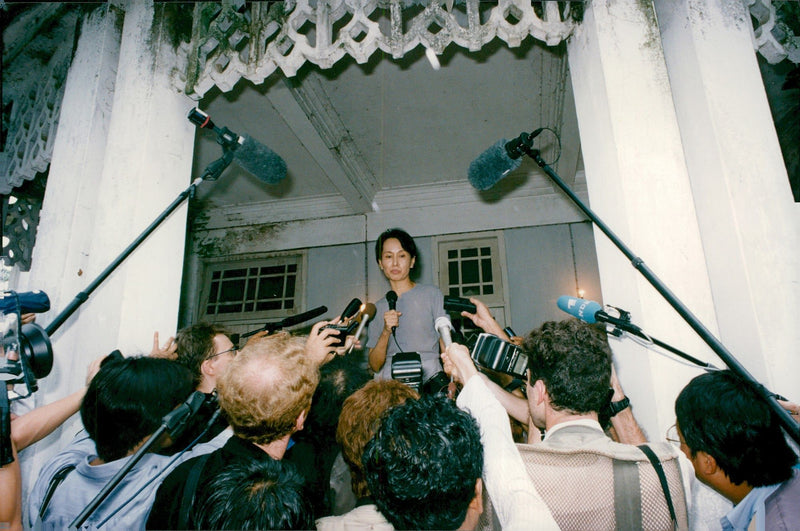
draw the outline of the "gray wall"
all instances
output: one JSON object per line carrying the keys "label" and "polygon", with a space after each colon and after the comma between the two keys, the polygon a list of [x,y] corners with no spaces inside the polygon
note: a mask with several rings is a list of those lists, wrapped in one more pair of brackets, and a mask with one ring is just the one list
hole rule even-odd
{"label": "gray wall", "polygon": [[[508,229],[504,230],[508,292],[509,296],[510,324],[518,334],[523,334],[547,320],[561,320],[567,316],[556,307],[556,299],[562,295],[576,295],[576,270],[578,286],[585,291],[585,298],[602,302],[592,229],[589,222]],[[304,311],[323,305],[329,309],[321,318],[332,318],[340,313],[352,298],[373,302],[383,297],[390,287],[377,265],[374,255],[374,240],[364,243],[315,247],[307,250],[306,293]],[[415,281],[426,284],[439,284],[433,266],[432,237],[416,237],[419,256]],[[184,300],[198,296],[197,286],[191,286],[191,292],[184,293]],[[195,271],[194,278],[200,278],[199,271]],[[189,260],[199,266],[199,260]]]}
{"label": "gray wall", "polygon": [[577,296],[576,269],[578,286],[585,291],[585,298],[601,302],[599,277],[591,225],[587,222],[509,229],[504,231],[510,300],[510,323],[516,334],[524,334],[547,320],[561,320],[568,316],[556,307],[556,301],[560,295]]}

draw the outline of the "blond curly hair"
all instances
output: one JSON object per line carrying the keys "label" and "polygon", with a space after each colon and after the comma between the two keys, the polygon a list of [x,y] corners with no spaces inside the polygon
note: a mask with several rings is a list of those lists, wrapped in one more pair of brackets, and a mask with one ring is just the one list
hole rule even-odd
{"label": "blond curly hair", "polygon": [[293,336],[285,332],[275,334],[251,340],[227,366],[217,384],[220,406],[236,435],[257,444],[267,444],[295,431],[297,419],[303,411],[308,411],[314,391],[319,381],[318,367],[305,356],[305,338]]}

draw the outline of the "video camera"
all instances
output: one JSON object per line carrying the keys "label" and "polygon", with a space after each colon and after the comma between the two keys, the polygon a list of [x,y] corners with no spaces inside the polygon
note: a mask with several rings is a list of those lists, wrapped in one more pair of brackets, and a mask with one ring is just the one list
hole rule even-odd
{"label": "video camera", "polygon": [[45,377],[51,372],[53,364],[53,355],[52,348],[48,335],[44,329],[34,323],[22,324],[22,314],[39,313],[50,310],[50,302],[48,296],[42,291],[19,293],[12,291],[7,291],[0,293],[0,332],[2,336],[2,350],[3,356],[0,362],[0,380],[10,384],[25,383],[26,393],[17,396],[12,399],[26,398],[38,389],[37,379]]}
{"label": "video camera", "polygon": [[471,352],[472,359],[481,367],[504,373],[525,380],[528,366],[528,356],[517,346],[494,335],[481,332]]}

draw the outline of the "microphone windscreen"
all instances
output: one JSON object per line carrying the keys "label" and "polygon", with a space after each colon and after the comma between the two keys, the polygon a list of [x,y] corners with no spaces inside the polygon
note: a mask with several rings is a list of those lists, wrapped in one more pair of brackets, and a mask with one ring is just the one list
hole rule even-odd
{"label": "microphone windscreen", "polygon": [[596,314],[604,308],[597,302],[569,296],[563,295],[558,298],[557,303],[559,309],[587,323],[592,324],[596,322]]}
{"label": "microphone windscreen", "polygon": [[350,301],[341,315],[341,319],[346,319],[352,317],[360,308],[362,304],[361,299],[355,298]]}
{"label": "microphone windscreen", "polygon": [[375,305],[371,303],[365,303],[363,312],[362,313],[362,320],[366,319],[366,321],[370,321],[375,317],[377,310]]}
{"label": "microphone windscreen", "polygon": [[396,293],[392,290],[391,290],[386,293],[385,298],[388,304],[389,309],[391,310],[395,310],[396,308],[396,304],[398,297]]}
{"label": "microphone windscreen", "polygon": [[264,145],[256,141],[247,135],[242,135],[243,141],[239,147],[234,151],[234,157],[240,166],[266,184],[274,184],[286,177],[287,171],[287,167],[285,161],[276,153]]}
{"label": "microphone windscreen", "polygon": [[468,171],[468,178],[473,187],[479,190],[488,190],[506,175],[520,166],[521,162],[521,158],[514,159],[509,156],[505,146],[508,140],[502,139],[480,155],[470,164]]}
{"label": "microphone windscreen", "polygon": [[436,329],[440,335],[445,346],[445,347],[449,347],[452,342],[451,332],[452,326],[451,320],[446,316],[441,316],[436,319],[434,324]]}

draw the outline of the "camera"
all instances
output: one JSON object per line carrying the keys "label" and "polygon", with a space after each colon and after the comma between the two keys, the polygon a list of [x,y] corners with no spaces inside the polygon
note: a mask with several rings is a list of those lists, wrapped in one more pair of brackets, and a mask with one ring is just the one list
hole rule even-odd
{"label": "camera", "polygon": [[420,354],[416,352],[401,352],[393,355],[391,362],[391,373],[392,379],[399,381],[420,392],[422,384],[423,373]]}
{"label": "camera", "polygon": [[339,347],[345,345],[346,337],[353,333],[359,324],[357,320],[352,319],[346,324],[331,324],[323,326],[320,330],[319,333],[324,329],[333,329],[337,331],[337,334],[332,334],[338,336],[337,342],[331,344],[332,347]]}
{"label": "camera", "polygon": [[519,347],[496,336],[486,333],[481,333],[478,338],[470,354],[473,360],[482,367],[514,376],[521,379],[526,378],[526,371],[528,367],[528,356]]}
{"label": "camera", "polygon": [[449,312],[456,312],[460,314],[461,311],[466,311],[470,313],[475,314],[477,311],[476,305],[472,303],[467,299],[453,296],[444,296],[444,309]]}

